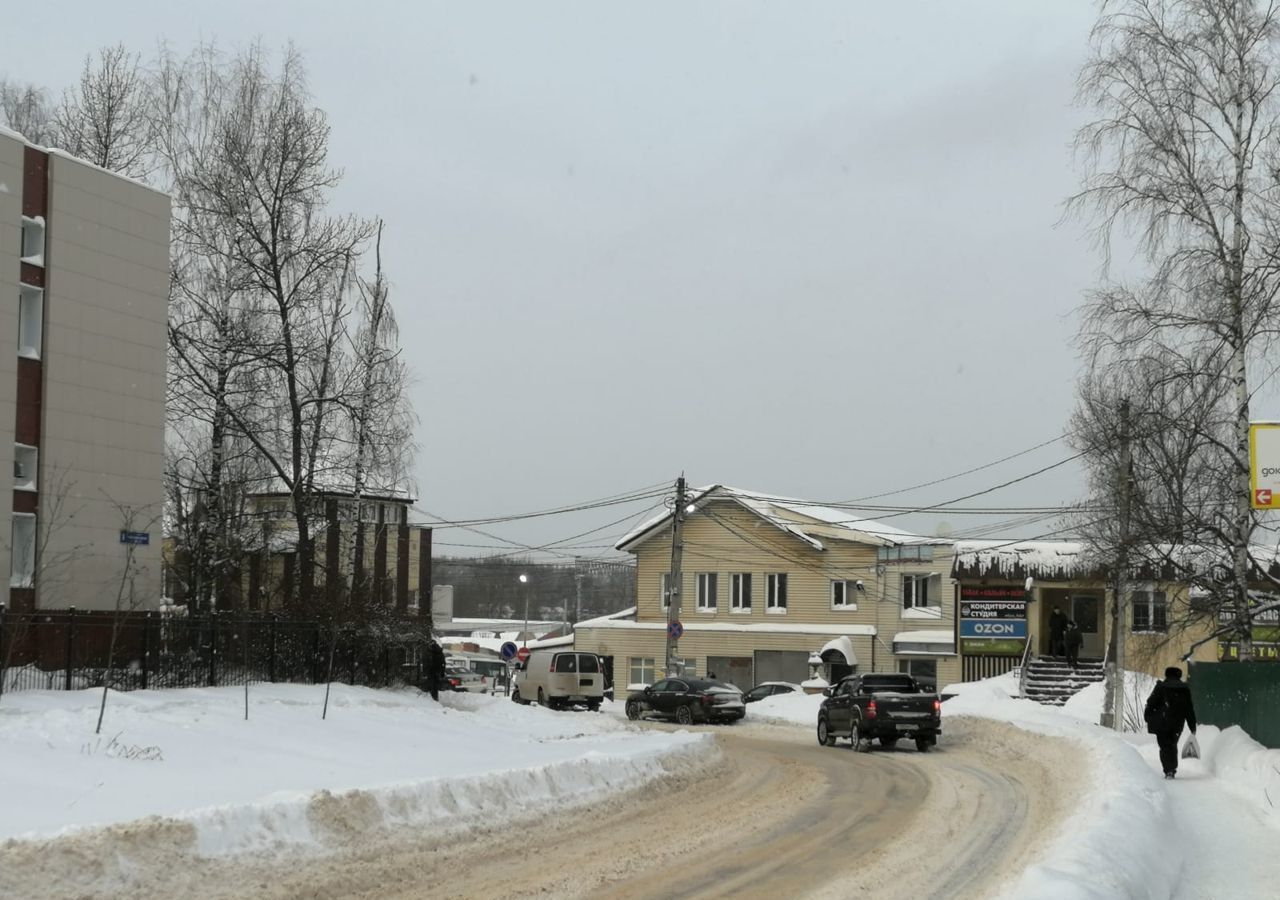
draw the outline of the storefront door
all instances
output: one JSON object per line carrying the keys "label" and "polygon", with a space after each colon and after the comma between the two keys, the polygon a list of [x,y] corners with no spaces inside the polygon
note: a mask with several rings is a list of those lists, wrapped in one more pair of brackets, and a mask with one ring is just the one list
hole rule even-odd
{"label": "storefront door", "polygon": [[1079,626],[1083,639],[1079,656],[1099,658],[1103,655],[1103,644],[1100,626],[1101,620],[1102,598],[1096,595],[1076,594],[1070,597],[1067,615]]}

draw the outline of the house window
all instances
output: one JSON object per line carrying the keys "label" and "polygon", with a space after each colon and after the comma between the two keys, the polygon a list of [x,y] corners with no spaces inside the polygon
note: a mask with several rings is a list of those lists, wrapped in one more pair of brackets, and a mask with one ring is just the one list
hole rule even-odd
{"label": "house window", "polygon": [[655,675],[655,659],[651,657],[645,658],[631,657],[629,661],[629,684],[653,684]]}
{"label": "house window", "polygon": [[44,267],[45,230],[43,218],[22,217],[22,218],[21,233],[22,247],[20,261]]}
{"label": "house window", "polygon": [[910,675],[919,683],[921,687],[931,692],[937,690],[937,660],[916,660],[898,660],[898,672]]}
{"label": "house window", "polygon": [[750,573],[735,573],[731,576],[731,611],[737,613],[750,613],[752,604],[752,577]]}
{"label": "house window", "polygon": [[14,513],[12,519],[11,542],[11,575],[10,586],[21,588],[31,587],[34,581],[36,532],[36,516],[29,514]]}
{"label": "house window", "polygon": [[882,547],[877,549],[877,562],[914,562],[918,561],[929,562],[933,560],[933,546],[908,546],[898,547]]}
{"label": "house window", "polygon": [[672,663],[672,671],[666,674],[671,677],[682,676],[693,678],[697,676],[697,662],[696,658],[673,658]]}
{"label": "house window", "polygon": [[766,576],[766,612],[783,614],[787,611],[787,573],[771,573]]}
{"label": "house window", "polygon": [[1167,601],[1165,592],[1148,590],[1135,592],[1131,599],[1133,632],[1157,632],[1162,633],[1167,631]]}
{"label": "house window", "polygon": [[43,290],[23,283],[20,287],[18,334],[18,356],[34,359],[40,359],[42,339]]}
{"label": "house window", "polygon": [[857,582],[853,580],[831,580],[831,605],[833,609],[840,609],[857,610]]}
{"label": "house window", "polygon": [[910,575],[904,574],[902,578],[902,597],[904,609],[916,609],[930,607],[938,607],[940,603],[939,591],[937,586],[933,584],[934,576],[927,574]]}
{"label": "house window", "polygon": [[22,444],[15,444],[14,449],[13,489],[18,490],[33,491],[37,489],[38,452],[37,448]]}
{"label": "house window", "polygon": [[713,612],[717,609],[717,586],[718,578],[716,573],[698,573],[696,577],[697,591],[697,610]]}

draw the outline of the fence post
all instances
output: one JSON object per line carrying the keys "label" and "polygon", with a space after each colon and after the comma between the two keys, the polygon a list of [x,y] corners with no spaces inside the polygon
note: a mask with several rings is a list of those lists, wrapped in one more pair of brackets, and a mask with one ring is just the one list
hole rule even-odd
{"label": "fence post", "polygon": [[212,611],[209,613],[210,625],[209,631],[210,643],[208,684],[211,687],[216,686],[217,630],[217,613]]}
{"label": "fence post", "polygon": [[313,644],[312,684],[317,684],[321,682],[320,674],[321,658],[321,625],[318,621],[315,625]]}
{"label": "fence post", "polygon": [[278,616],[273,613],[270,616],[269,633],[269,649],[268,672],[268,680],[274,683],[276,679],[277,628],[277,624]]}
{"label": "fence post", "polygon": [[4,624],[5,622],[6,604],[0,602],[0,696],[3,696],[4,687],[7,676],[7,664],[8,654],[6,653],[4,640],[5,630]]}
{"label": "fence post", "polygon": [[70,606],[68,612],[68,619],[66,629],[65,666],[65,675],[64,690],[71,691],[73,663],[73,644],[76,614],[76,607]]}
{"label": "fence post", "polygon": [[141,689],[146,690],[149,684],[150,635],[152,618],[152,611],[145,611],[142,626],[143,631],[142,638],[141,683]]}
{"label": "fence post", "polygon": [[349,675],[348,684],[352,685],[356,685],[357,653],[356,641],[354,634],[348,632],[347,636],[348,648],[348,663]]}

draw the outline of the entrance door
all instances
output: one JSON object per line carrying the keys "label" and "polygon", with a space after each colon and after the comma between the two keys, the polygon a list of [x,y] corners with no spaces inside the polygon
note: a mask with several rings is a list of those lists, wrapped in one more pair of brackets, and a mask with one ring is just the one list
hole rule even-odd
{"label": "entrance door", "polygon": [[1068,614],[1079,626],[1083,638],[1080,653],[1080,657],[1099,657],[1103,656],[1102,637],[1100,630],[1101,610],[1101,598],[1095,595],[1071,595]]}

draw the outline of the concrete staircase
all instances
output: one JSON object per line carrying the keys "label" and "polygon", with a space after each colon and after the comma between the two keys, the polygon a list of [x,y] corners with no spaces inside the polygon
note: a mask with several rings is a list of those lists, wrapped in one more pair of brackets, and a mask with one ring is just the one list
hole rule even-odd
{"label": "concrete staircase", "polygon": [[1089,684],[1100,682],[1104,679],[1103,661],[1099,659],[1080,659],[1074,672],[1063,657],[1040,656],[1029,660],[1026,668],[1024,694],[1026,698],[1046,705],[1061,706],[1072,696]]}

